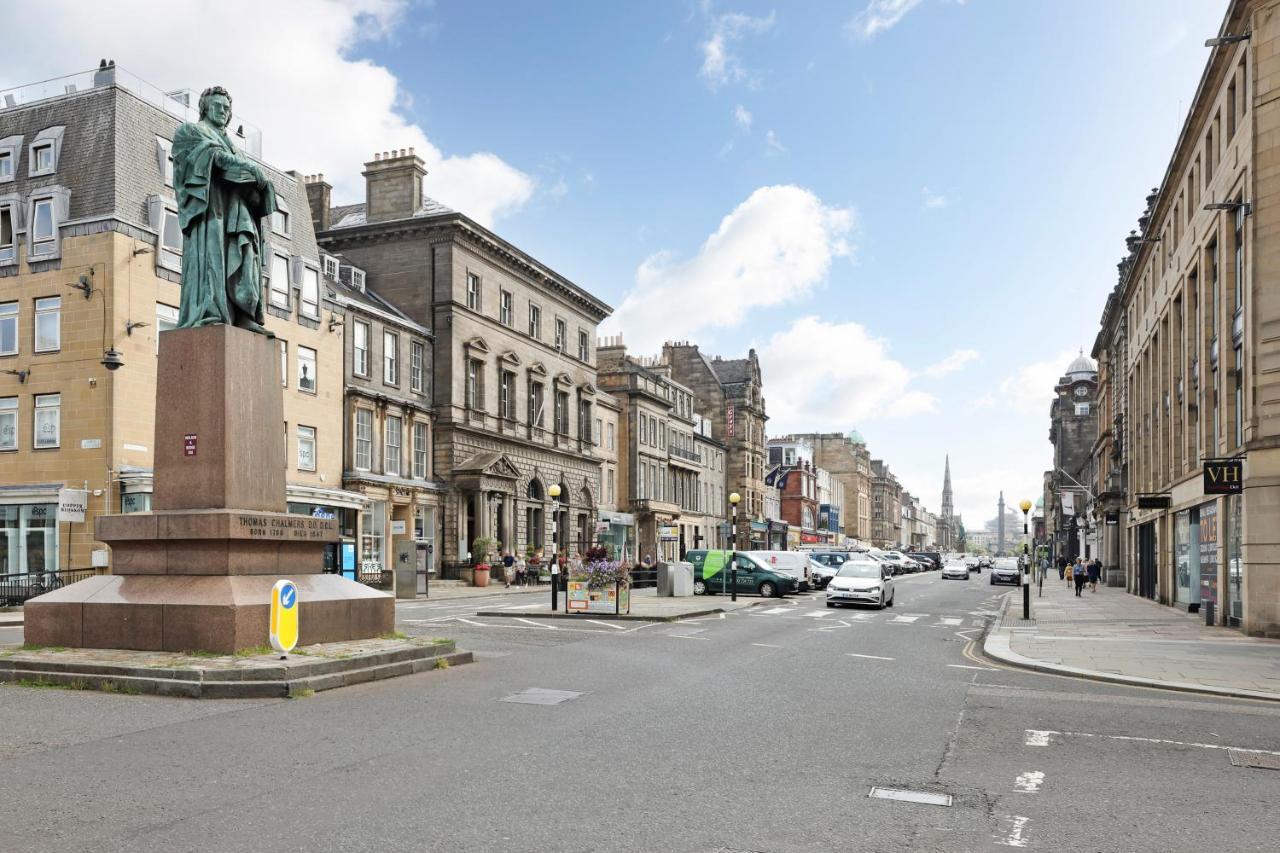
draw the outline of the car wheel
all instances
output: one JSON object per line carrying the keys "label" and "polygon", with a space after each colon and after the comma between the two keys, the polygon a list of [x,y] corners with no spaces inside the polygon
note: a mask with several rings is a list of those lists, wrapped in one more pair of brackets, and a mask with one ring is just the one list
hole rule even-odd
{"label": "car wheel", "polygon": [[887,603],[887,607],[891,608],[895,605],[896,591],[895,594],[890,597]]}
{"label": "car wheel", "polygon": [[996,580],[994,576],[992,576],[990,580],[990,584],[992,585],[996,585]]}
{"label": "car wheel", "polygon": [[883,610],[886,606],[886,602],[883,593],[882,593],[876,609]]}
{"label": "car wheel", "polygon": [[696,580],[693,586],[694,595],[705,595],[707,592],[706,583],[702,580]]}
{"label": "car wheel", "polygon": [[767,598],[774,597],[778,594],[775,585],[771,582],[765,581],[760,584],[758,591],[761,596]]}
{"label": "car wheel", "polygon": [[835,602],[828,601],[825,605],[829,608],[835,608],[836,606]]}

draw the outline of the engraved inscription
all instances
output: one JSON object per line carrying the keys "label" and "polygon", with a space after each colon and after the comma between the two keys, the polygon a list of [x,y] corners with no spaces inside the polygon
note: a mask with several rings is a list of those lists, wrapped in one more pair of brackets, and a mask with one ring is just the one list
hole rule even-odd
{"label": "engraved inscription", "polygon": [[267,517],[255,515],[241,515],[236,517],[240,534],[254,539],[329,540],[332,536],[333,528],[330,520],[305,516]]}

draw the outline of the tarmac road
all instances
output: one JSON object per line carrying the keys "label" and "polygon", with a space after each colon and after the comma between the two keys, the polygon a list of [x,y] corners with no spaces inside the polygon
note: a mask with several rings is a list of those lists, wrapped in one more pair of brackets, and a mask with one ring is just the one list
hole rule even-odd
{"label": "tarmac road", "polygon": [[[1225,746],[1280,752],[1280,707],[1108,685],[1005,669],[976,656],[970,644],[1002,589],[988,587],[985,573],[969,582],[943,581],[934,573],[897,580],[896,607],[884,611],[827,608],[819,595],[799,596],[726,616],[673,624],[576,622],[473,616],[476,609],[528,605],[530,596],[406,605],[398,610],[404,631],[450,637],[478,652],[476,664],[290,700],[214,702],[7,687],[0,689],[0,768],[7,814],[0,849],[35,851],[97,850],[666,851],[995,850],[1010,846],[1053,851],[1273,850],[1280,835],[1280,771],[1233,767]],[[951,796],[947,806],[869,798],[872,785]],[[526,693],[535,704],[499,701],[530,689],[574,694]]]}

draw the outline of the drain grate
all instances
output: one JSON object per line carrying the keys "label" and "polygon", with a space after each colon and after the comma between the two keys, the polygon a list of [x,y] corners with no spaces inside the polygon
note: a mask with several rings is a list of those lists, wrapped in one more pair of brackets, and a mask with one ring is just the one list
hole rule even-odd
{"label": "drain grate", "polygon": [[941,806],[952,806],[952,795],[900,789],[881,788],[877,786],[870,789],[869,797],[922,804]]}
{"label": "drain grate", "polygon": [[1272,753],[1235,749],[1229,749],[1228,754],[1232,765],[1239,767],[1280,770],[1280,755]]}
{"label": "drain grate", "polygon": [[530,688],[497,700],[503,702],[549,706],[560,704],[586,694],[580,692],[535,688]]}

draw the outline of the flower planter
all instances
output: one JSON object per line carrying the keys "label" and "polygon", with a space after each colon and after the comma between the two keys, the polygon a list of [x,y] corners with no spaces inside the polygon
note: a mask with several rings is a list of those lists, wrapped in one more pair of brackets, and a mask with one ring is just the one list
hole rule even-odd
{"label": "flower planter", "polygon": [[473,585],[476,587],[488,587],[490,578],[490,566],[476,566],[473,570]]}
{"label": "flower planter", "polygon": [[567,585],[566,606],[568,612],[574,613],[620,615],[628,614],[630,610],[629,584],[618,583],[605,587],[591,588],[587,582],[570,581]]}

